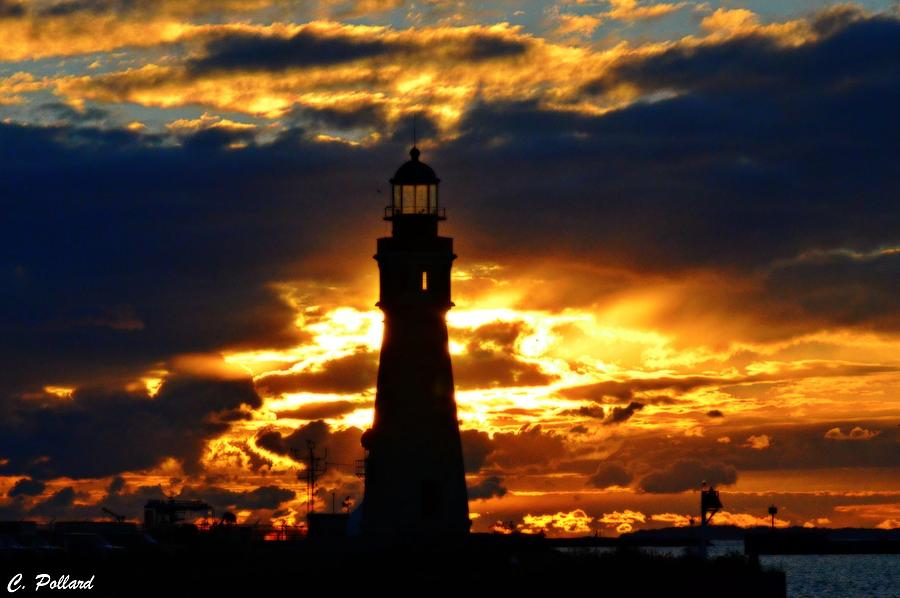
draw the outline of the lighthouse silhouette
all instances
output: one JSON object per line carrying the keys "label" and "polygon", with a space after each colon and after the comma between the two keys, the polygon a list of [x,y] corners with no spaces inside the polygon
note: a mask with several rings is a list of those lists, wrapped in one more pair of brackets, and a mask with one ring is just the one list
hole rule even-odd
{"label": "lighthouse silhouette", "polygon": [[470,526],[466,487],[445,313],[451,308],[451,269],[454,258],[452,238],[438,236],[438,225],[446,216],[438,201],[439,180],[433,169],[420,160],[420,152],[414,145],[409,158],[391,180],[391,203],[385,208],[384,219],[392,223],[391,236],[378,239],[376,259],[380,270],[380,299],[377,305],[384,314],[385,325],[378,373],[373,426],[363,434],[362,443],[367,452],[364,499],[362,505],[362,533],[372,536],[433,537],[467,534]]}

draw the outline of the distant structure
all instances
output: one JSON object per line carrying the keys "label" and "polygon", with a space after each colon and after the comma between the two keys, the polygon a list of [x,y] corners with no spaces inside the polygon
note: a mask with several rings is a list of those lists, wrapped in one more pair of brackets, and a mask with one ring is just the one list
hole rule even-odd
{"label": "distant structure", "polygon": [[712,518],[723,506],[718,493],[714,486],[710,486],[704,481],[701,487],[701,526],[707,526]]}
{"label": "distant structure", "polygon": [[201,517],[211,520],[215,510],[207,503],[197,500],[182,500],[169,498],[165,500],[155,499],[149,500],[144,507],[144,526],[148,529],[176,525],[186,521],[188,516]]}
{"label": "distant structure", "polygon": [[775,530],[775,517],[778,511],[777,507],[773,504],[768,507],[768,513],[771,519],[771,529]]}
{"label": "distant structure", "polygon": [[706,558],[707,554],[707,546],[706,529],[714,515],[723,507],[718,491],[712,486],[703,481],[701,487],[701,491],[700,495],[701,501],[700,516],[701,514],[700,522],[699,553],[702,558]]}
{"label": "distant structure", "polygon": [[377,305],[384,312],[385,324],[378,374],[373,426],[363,434],[362,443],[367,452],[364,499],[362,505],[362,533],[372,536],[443,536],[468,533],[470,521],[445,314],[451,307],[451,267],[455,257],[451,238],[438,236],[438,225],[446,216],[438,201],[439,180],[434,171],[420,160],[420,152],[414,145],[409,160],[401,166],[391,180],[391,203],[385,208],[384,219],[392,223],[392,236],[378,239],[376,259],[380,269],[380,299]]}

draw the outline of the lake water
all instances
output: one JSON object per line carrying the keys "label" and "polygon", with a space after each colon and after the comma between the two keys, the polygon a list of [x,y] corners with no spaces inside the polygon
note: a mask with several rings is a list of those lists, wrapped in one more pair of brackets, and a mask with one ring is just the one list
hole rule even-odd
{"label": "lake water", "polygon": [[[900,555],[772,555],[759,557],[763,566],[784,570],[787,580],[788,598],[900,598]],[[709,548],[709,557],[721,556],[731,552],[743,553],[743,542],[719,542]],[[684,548],[672,547],[649,547],[644,550],[673,555],[684,555]]]}
{"label": "lake water", "polygon": [[759,557],[764,566],[778,568],[786,572],[788,594],[789,598],[824,597],[845,597],[900,598],[900,555],[775,555]]}
{"label": "lake water", "polygon": [[[900,555],[764,555],[759,558],[763,566],[782,570],[786,573],[788,598],[900,598]],[[743,553],[743,542],[719,542],[709,549],[709,556],[714,557],[733,552]],[[657,548],[652,550],[673,554],[683,554],[683,549]]]}

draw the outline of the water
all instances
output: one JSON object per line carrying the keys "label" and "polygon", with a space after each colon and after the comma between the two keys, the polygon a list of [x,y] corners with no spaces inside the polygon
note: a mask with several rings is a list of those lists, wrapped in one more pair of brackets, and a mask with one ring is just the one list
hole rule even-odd
{"label": "water", "polygon": [[[900,555],[877,555],[778,555],[760,556],[760,562],[764,567],[780,569],[786,573],[788,598],[900,598]],[[735,552],[743,554],[743,542],[719,541],[709,548],[708,553],[711,558]],[[686,549],[679,547],[647,547],[642,550],[677,556],[683,555]],[[594,550],[615,550],[599,548]]]}
{"label": "water", "polygon": [[824,597],[845,597],[900,598],[900,555],[774,555],[760,557],[762,566],[778,568],[786,572],[788,594],[789,598]]}

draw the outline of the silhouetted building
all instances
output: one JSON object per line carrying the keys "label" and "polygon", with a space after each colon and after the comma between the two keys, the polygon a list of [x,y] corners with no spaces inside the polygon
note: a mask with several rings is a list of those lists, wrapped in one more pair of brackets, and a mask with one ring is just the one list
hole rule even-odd
{"label": "silhouetted building", "polygon": [[439,180],[431,168],[419,160],[420,151],[413,146],[410,160],[401,166],[391,180],[391,204],[385,208],[384,219],[392,223],[392,236],[378,239],[376,259],[380,270],[380,307],[386,319],[379,366],[373,427],[363,435],[363,445],[367,452],[362,528],[366,535],[426,535],[467,533],[470,527],[467,496],[445,315],[452,306],[450,290],[453,255],[452,238],[438,236],[438,223],[446,217],[438,202]]}

